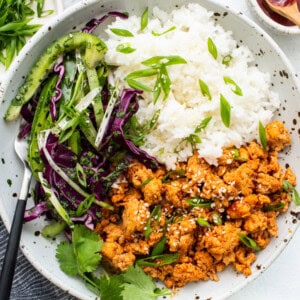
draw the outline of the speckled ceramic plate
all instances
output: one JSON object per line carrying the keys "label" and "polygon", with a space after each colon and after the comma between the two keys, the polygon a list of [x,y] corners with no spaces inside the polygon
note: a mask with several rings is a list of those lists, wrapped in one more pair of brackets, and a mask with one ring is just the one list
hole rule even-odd
{"label": "speckled ceramic plate", "polygon": [[[127,11],[131,14],[141,14],[145,7],[158,5],[165,10],[172,10],[178,3],[183,4],[189,1],[174,1],[147,0],[134,1],[128,0],[102,1],[95,0],[91,1],[83,1],[66,11],[41,30],[26,47],[12,67],[5,84],[5,90],[2,96],[0,127],[1,136],[0,159],[0,214],[8,229],[11,223],[16,201],[16,194],[19,190],[22,174],[22,167],[13,150],[13,142],[18,126],[17,122],[8,124],[3,121],[3,115],[10,101],[36,59],[46,48],[53,41],[63,34],[71,31],[75,28],[79,29],[79,25],[94,17],[112,10]],[[282,104],[277,117],[285,122],[291,133],[293,140],[293,145],[281,156],[281,164],[293,166],[299,181],[300,177],[300,168],[296,167],[300,159],[300,141],[299,137],[300,127],[300,97],[295,78],[287,59],[277,45],[262,29],[240,14],[220,5],[217,1],[200,0],[194,1],[215,12],[215,18],[225,29],[233,31],[235,39],[241,43],[248,45],[255,55],[255,62],[261,70],[269,72],[272,77],[275,91],[279,93]],[[198,296],[202,299],[223,299],[242,288],[261,273],[281,252],[291,238],[297,227],[294,215],[300,212],[300,209],[291,204],[289,211],[278,219],[279,231],[279,237],[273,239],[267,249],[258,254],[257,260],[253,266],[253,274],[246,278],[242,275],[238,275],[229,268],[225,272],[221,273],[219,282],[203,282],[190,284],[180,290],[173,299],[179,300],[194,299]],[[95,299],[95,295],[89,291],[81,281],[67,276],[61,271],[55,258],[55,251],[58,240],[46,240],[37,234],[43,226],[44,220],[42,219],[25,224],[22,235],[21,246],[24,253],[33,265],[46,277],[55,284],[78,298],[89,300]],[[28,207],[32,206],[33,202],[29,201]]]}

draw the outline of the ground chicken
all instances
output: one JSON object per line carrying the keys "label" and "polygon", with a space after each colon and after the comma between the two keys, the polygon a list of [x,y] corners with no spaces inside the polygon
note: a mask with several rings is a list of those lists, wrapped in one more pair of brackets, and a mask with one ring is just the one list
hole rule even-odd
{"label": "ground chicken", "polygon": [[269,194],[274,193],[282,189],[282,183],[277,179],[267,174],[262,173],[258,173],[257,175],[257,179],[256,192],[262,194]]}
{"label": "ground chicken", "polygon": [[[154,249],[160,253],[173,255],[174,260],[167,264],[159,266],[143,266],[144,271],[154,278],[160,279],[170,288],[181,287],[192,281],[218,280],[218,273],[224,270],[228,265],[247,276],[251,275],[251,266],[257,257],[255,251],[266,248],[273,237],[277,236],[278,230],[276,219],[278,215],[286,211],[291,201],[292,188],[284,189],[288,182],[292,187],[296,185],[296,177],[290,167],[284,169],[278,162],[278,151],[290,143],[288,132],[281,122],[274,122],[266,126],[268,149],[264,150],[261,145],[254,141],[238,149],[233,147],[223,150],[223,154],[218,160],[218,166],[211,166],[196,152],[185,162],[178,163],[176,171],[172,173],[161,167],[156,170],[151,170],[140,162],[133,161],[126,172],[122,173],[110,190],[109,197],[113,210],[103,210],[101,218],[95,230],[103,241],[101,253],[104,267],[114,272],[122,272],[132,265],[140,258],[149,258]],[[245,235],[256,247],[243,244],[241,233]],[[153,259],[157,263],[163,262],[163,258]]]}
{"label": "ground chicken", "polygon": [[291,143],[291,138],[289,134],[287,129],[285,128],[283,123],[279,121],[275,121],[266,125],[266,133],[268,145],[269,146],[271,150],[280,151],[285,148],[285,147]]}
{"label": "ground chicken", "polygon": [[233,264],[233,268],[237,270],[238,272],[242,273],[247,276],[251,275],[252,271],[251,272],[251,267],[252,263],[256,260],[256,255],[251,251],[249,251],[243,247],[238,247],[235,252],[235,261]]}
{"label": "ground chicken", "polygon": [[195,242],[195,240],[194,233],[197,227],[195,220],[186,218],[179,222],[172,224],[168,227],[167,238],[167,242],[169,246],[170,251],[173,252],[177,252],[181,254],[186,254],[191,248]]}
{"label": "ground chicken", "polygon": [[228,222],[227,221],[224,225],[216,226],[210,231],[209,231],[202,237],[200,237],[203,248],[207,249],[208,253],[209,253],[218,261],[223,260],[223,258],[232,253],[234,249],[239,243],[239,239],[238,234],[240,231],[240,229],[235,227],[235,226]]}
{"label": "ground chicken", "polygon": [[140,201],[134,198],[130,202],[126,202],[124,205],[124,210],[122,215],[123,223],[124,235],[125,233],[126,238],[131,238],[131,237],[136,231],[139,232],[143,232],[148,219],[150,217],[149,208],[148,204],[141,200]]}

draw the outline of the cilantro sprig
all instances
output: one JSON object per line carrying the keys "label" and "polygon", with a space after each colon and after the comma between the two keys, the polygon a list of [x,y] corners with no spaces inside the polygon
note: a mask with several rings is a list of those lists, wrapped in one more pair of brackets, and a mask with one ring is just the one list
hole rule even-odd
{"label": "cilantro sprig", "polygon": [[[78,275],[82,277],[91,290],[101,297],[101,300],[121,300],[125,299],[138,300],[142,299],[147,300],[155,300],[157,297],[171,295],[171,292],[165,288],[161,289],[156,287],[152,279],[149,275],[145,274],[142,268],[138,264],[130,267],[123,273],[116,275],[109,276],[106,272],[100,278],[93,273],[99,266],[102,257],[100,253],[103,243],[100,239],[97,233],[91,231],[83,225],[75,225],[72,234],[72,243],[67,242],[62,242],[57,246],[56,257],[59,261],[60,267],[66,274],[73,276]],[[171,261],[177,260],[178,256],[168,256],[163,263],[167,263]]]}
{"label": "cilantro sprig", "polygon": [[66,242],[61,242],[57,247],[56,253],[56,257],[59,261],[60,267],[66,274],[74,276],[79,275],[83,277],[87,281],[89,281],[85,273],[90,273],[95,271],[99,265],[101,258],[100,252],[102,247],[103,242],[100,239],[97,233],[93,232],[88,229],[83,225],[75,225],[72,234],[72,243]]}

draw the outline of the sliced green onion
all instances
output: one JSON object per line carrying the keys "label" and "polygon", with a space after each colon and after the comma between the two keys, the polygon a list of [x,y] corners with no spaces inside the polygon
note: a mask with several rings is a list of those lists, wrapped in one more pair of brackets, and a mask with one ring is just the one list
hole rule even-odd
{"label": "sliced green onion", "polygon": [[164,235],[161,239],[153,248],[151,252],[151,257],[163,254],[167,239],[168,238]]}
{"label": "sliced green onion", "polygon": [[185,59],[179,56],[155,56],[143,61],[142,60],[142,64],[148,66],[156,67],[160,67],[161,64],[163,64],[166,66],[174,65],[179,64],[186,64],[187,62]]}
{"label": "sliced green onion", "polygon": [[80,203],[77,208],[76,212],[76,216],[79,217],[86,213],[89,209],[92,204],[94,203],[95,197],[94,195],[89,195],[82,201]]}
{"label": "sliced green onion", "polygon": [[134,79],[146,77],[150,77],[158,74],[158,70],[153,68],[149,68],[147,69],[146,69],[135,71],[129,74],[125,77],[125,80],[132,79]]}
{"label": "sliced green onion", "polygon": [[141,17],[141,31],[142,31],[147,27],[148,23],[148,6],[144,11]]}
{"label": "sliced green onion", "polygon": [[134,37],[134,35],[129,31],[125,29],[114,28],[110,28],[111,32],[112,32],[116,35],[124,37]]}
{"label": "sliced green onion", "polygon": [[260,251],[261,249],[254,240],[245,234],[241,233],[238,234],[238,235],[241,242],[248,247],[254,250],[255,251]]}
{"label": "sliced green onion", "polygon": [[196,220],[199,225],[203,227],[211,227],[210,223],[205,219],[200,217],[199,216]]}
{"label": "sliced green onion", "polygon": [[193,149],[196,144],[201,144],[202,142],[201,138],[196,134],[191,134],[186,138],[184,139],[191,144],[191,145]]}
{"label": "sliced green onion", "polygon": [[198,196],[197,197],[189,198],[184,200],[192,207],[193,207],[210,208],[213,202],[208,200],[209,199],[202,198]]}
{"label": "sliced green onion", "polygon": [[285,206],[285,204],[281,202],[277,203],[265,206],[263,209],[263,210],[267,212],[270,211],[277,211],[283,209]]}
{"label": "sliced green onion", "polygon": [[267,151],[267,137],[265,128],[261,121],[259,121],[259,136],[261,144],[264,150]]}
{"label": "sliced green onion", "polygon": [[232,90],[236,95],[241,96],[243,95],[243,93],[241,89],[236,83],[233,79],[227,76],[224,76],[223,79],[226,84],[229,84],[233,86],[233,89]]}
{"label": "sliced green onion", "polygon": [[208,86],[203,80],[199,79],[199,84],[202,95],[205,97],[205,96],[208,97],[209,100],[212,100],[212,97]]}
{"label": "sliced green onion", "polygon": [[160,85],[164,93],[164,100],[167,99],[168,96],[171,89],[171,81],[165,64],[162,64],[160,68],[160,81],[159,79]]}
{"label": "sliced green onion", "polygon": [[149,178],[145,180],[140,184],[140,187],[142,187],[146,185],[151,182],[154,178]]}
{"label": "sliced green onion", "polygon": [[154,31],[152,31],[152,35],[157,36],[161,36],[166,34],[176,29],[176,26],[173,26],[171,27],[165,31],[161,33],[158,33]]}
{"label": "sliced green onion", "polygon": [[77,162],[75,169],[76,171],[76,175],[79,182],[83,187],[86,187],[87,185],[86,179],[86,175],[82,166]]}
{"label": "sliced green onion", "polygon": [[185,171],[181,169],[179,170],[172,170],[168,172],[168,173],[164,175],[162,179],[162,183],[165,183],[173,181],[174,180],[169,177],[174,175],[178,178],[183,177],[185,173]]}
{"label": "sliced green onion", "polygon": [[202,130],[206,128],[210,121],[211,121],[212,117],[210,117],[212,116],[208,117],[202,120],[200,124],[196,127],[194,132],[197,133],[201,132]]}
{"label": "sliced green onion", "polygon": [[130,44],[131,43],[122,43],[124,44],[120,44],[116,47],[116,51],[121,52],[119,53],[129,54],[135,51],[136,51],[136,49],[131,47]]}
{"label": "sliced green onion", "polygon": [[229,103],[223,95],[221,93],[220,98],[220,112],[222,121],[224,125],[228,128],[230,126],[231,108]]}
{"label": "sliced green onion", "polygon": [[152,211],[150,215],[150,216],[147,221],[146,226],[144,233],[146,239],[150,238],[149,237],[152,232],[151,224],[151,220],[153,219],[158,221],[160,219],[161,213],[161,209],[160,205],[156,205]]}
{"label": "sliced green onion", "polygon": [[128,84],[131,88],[132,88],[148,92],[152,92],[153,90],[149,87],[138,81],[133,79],[128,79],[126,80]]}
{"label": "sliced green onion", "polygon": [[227,66],[228,66],[232,59],[232,56],[231,55],[227,55],[223,57],[222,64],[226,65]]}
{"label": "sliced green onion", "polygon": [[288,181],[287,180],[283,180],[282,185],[283,183],[283,188],[286,192],[293,191],[293,200],[296,205],[300,205],[300,197],[298,192],[294,186]]}
{"label": "sliced green onion", "polygon": [[210,53],[215,60],[217,59],[218,55],[218,51],[216,46],[211,38],[209,37],[207,41],[207,45],[209,53]]}
{"label": "sliced green onion", "polygon": [[[171,264],[177,261],[180,255],[179,253],[174,253],[176,254],[165,254],[149,257],[141,259],[139,259],[135,262],[140,266],[151,266],[156,267]],[[159,261],[157,262],[154,261]]]}

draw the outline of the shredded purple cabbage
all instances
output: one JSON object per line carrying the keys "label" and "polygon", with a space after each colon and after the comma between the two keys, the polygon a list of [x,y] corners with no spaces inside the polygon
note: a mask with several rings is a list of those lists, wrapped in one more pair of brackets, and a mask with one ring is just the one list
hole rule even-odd
{"label": "shredded purple cabbage", "polygon": [[139,107],[138,102],[137,96],[143,92],[138,90],[132,89],[124,89],[121,94],[120,98],[120,102],[117,108],[116,112],[115,117],[111,126],[111,135],[121,143],[138,159],[143,161],[148,166],[155,168],[159,165],[155,158],[151,156],[145,151],[136,146],[131,140],[126,139],[124,133],[123,128],[125,124],[130,118],[134,114],[135,114]]}
{"label": "shredded purple cabbage", "polygon": [[41,202],[36,205],[31,209],[25,211],[24,217],[24,221],[27,222],[31,221],[37,218],[49,210],[48,205],[47,207],[47,202]]}
{"label": "shredded purple cabbage", "polygon": [[96,18],[91,19],[85,26],[82,31],[82,32],[89,33],[93,33],[96,28],[101,24],[105,22],[110,16],[114,17],[118,17],[123,19],[127,19],[128,17],[129,16],[125,13],[118,12],[116,11],[111,11],[113,12],[109,12],[105,15],[98,19]]}

